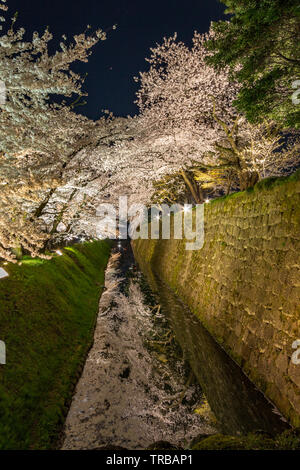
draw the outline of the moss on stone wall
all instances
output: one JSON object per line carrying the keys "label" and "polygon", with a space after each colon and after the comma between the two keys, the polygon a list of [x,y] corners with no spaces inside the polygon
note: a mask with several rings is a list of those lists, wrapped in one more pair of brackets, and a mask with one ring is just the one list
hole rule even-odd
{"label": "moss on stone wall", "polygon": [[241,366],[250,377],[278,407],[294,426],[300,426],[300,366],[291,363],[292,342],[300,337],[300,190],[300,170],[290,177],[264,180],[250,190],[214,200],[205,206],[205,240],[203,248],[197,251],[185,251],[185,240],[137,240],[132,243],[135,255],[141,267],[148,265],[165,281],[169,284],[198,317],[214,337]]}
{"label": "moss on stone wall", "polygon": [[65,248],[62,256],[55,256],[50,260],[33,259],[26,256],[22,261],[22,265],[10,265],[4,266],[11,276],[0,281],[0,339],[6,343],[7,355],[6,365],[0,365],[0,449],[48,449],[54,446],[59,435],[73,390],[88,350],[92,342],[94,326],[98,310],[98,303],[104,281],[104,272],[110,252],[110,242],[102,242],[86,243]]}
{"label": "moss on stone wall", "polygon": [[271,450],[300,450],[300,431],[291,431],[286,431],[275,438],[273,438],[265,434],[255,433],[249,434],[246,436],[233,436],[218,434],[213,435],[208,437],[204,436],[194,443],[191,450]]}

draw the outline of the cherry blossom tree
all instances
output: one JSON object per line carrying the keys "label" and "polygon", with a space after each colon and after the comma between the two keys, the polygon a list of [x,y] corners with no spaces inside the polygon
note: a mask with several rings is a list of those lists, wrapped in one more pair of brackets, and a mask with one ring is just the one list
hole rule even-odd
{"label": "cherry blossom tree", "polygon": [[[290,149],[282,145],[283,137],[278,128],[271,122],[252,125],[234,109],[233,104],[241,85],[231,80],[227,66],[217,71],[208,64],[210,53],[206,46],[207,42],[213,39],[215,34],[212,30],[204,36],[195,32],[191,49],[177,39],[176,34],[151,50],[152,54],[148,60],[150,67],[148,71],[142,73],[136,80],[140,82],[140,89],[137,94],[137,101],[140,111],[139,121],[140,131],[135,141],[148,152],[155,151],[158,159],[161,163],[161,172],[157,174],[156,180],[160,181],[164,171],[169,175],[181,175],[195,202],[203,202],[204,190],[216,188],[217,192],[223,187],[227,193],[231,188],[246,189],[264,176],[283,174],[287,168],[293,168],[299,160],[294,142]],[[198,169],[197,177],[195,182],[195,173],[192,168]]]}
{"label": "cherry blossom tree", "polygon": [[[93,46],[100,40],[104,40],[106,36],[102,30],[98,30],[94,33],[74,36],[73,42],[68,45],[64,37],[60,45],[61,50],[51,55],[47,49],[52,37],[51,33],[46,29],[42,36],[35,32],[31,41],[24,41],[25,29],[16,29],[16,16],[0,37],[0,58],[1,62],[0,79],[5,86],[6,98],[0,109],[0,121],[1,141],[0,148],[1,168],[0,245],[0,256],[10,261],[15,260],[16,247],[22,247],[35,256],[43,243],[45,236],[41,230],[42,221],[36,219],[41,213],[47,199],[64,180],[65,169],[80,149],[87,146],[100,126],[83,116],[74,112],[74,102],[83,95],[81,90],[83,79],[69,68],[73,62],[78,60],[86,62]],[[0,6],[3,11],[7,11],[6,1],[1,1]],[[1,21],[5,23],[5,18],[1,17]]]}
{"label": "cherry blossom tree", "polygon": [[236,112],[233,107],[233,102],[236,97],[239,86],[235,83],[230,81],[227,68],[217,73],[212,66],[207,65],[206,59],[209,53],[205,47],[206,41],[211,37],[212,33],[202,34],[195,32],[191,48],[177,40],[176,34],[151,50],[151,57],[147,60],[150,65],[149,70],[141,73],[137,80],[140,84],[136,102],[140,110],[139,121],[140,131],[136,140],[141,145],[155,151],[162,164],[160,174],[156,175],[158,179],[165,174],[171,174],[179,171],[195,202],[203,202],[203,196],[199,195],[199,188],[186,168],[202,161],[206,154],[214,149],[214,144],[223,131],[222,127],[213,117],[214,102],[225,123],[230,123],[236,116]]}
{"label": "cherry blossom tree", "polygon": [[[82,88],[83,79],[70,69],[75,60],[87,61],[92,48],[99,40],[105,39],[105,33],[100,30],[93,34],[82,34],[74,37],[74,42],[68,45],[63,37],[61,50],[52,55],[47,50],[52,36],[47,29],[42,35],[35,33],[31,42],[24,41],[24,29],[15,29],[15,19],[0,39],[1,68],[0,81],[5,83],[7,100],[0,108],[1,145],[0,150],[0,180],[2,197],[0,207],[0,257],[15,262],[22,249],[34,256],[40,255],[45,249],[64,241],[97,236],[97,208],[102,202],[117,204],[120,196],[128,196],[128,204],[137,203],[190,201],[201,204],[209,192],[215,194],[249,187],[262,177],[281,174],[287,168],[292,168],[297,160],[293,148],[283,148],[282,136],[271,122],[256,126],[248,123],[244,117],[236,114],[233,104],[240,86],[230,80],[227,68],[217,71],[207,63],[206,41],[214,36],[212,32],[202,35],[195,32],[191,49],[178,40],[176,34],[151,50],[148,71],[142,72],[137,80],[140,84],[136,102],[140,112],[136,117],[118,118],[108,113],[95,123],[75,112],[74,108],[83,95]],[[4,11],[7,7],[3,1],[0,5]]]}
{"label": "cherry blossom tree", "polygon": [[[81,215],[70,224],[64,224],[76,233],[83,231],[87,234],[91,228],[96,206],[102,202],[117,203],[120,195],[127,195],[129,203],[135,202],[149,204],[151,200],[157,202],[170,199],[189,200],[202,203],[209,193],[216,195],[232,190],[243,189],[254,183],[260,178],[273,174],[280,174],[292,155],[280,151],[282,138],[271,123],[258,126],[251,125],[241,116],[237,115],[232,105],[238,91],[238,85],[230,81],[227,70],[218,73],[206,63],[207,51],[204,45],[212,33],[201,35],[195,33],[193,45],[191,49],[174,38],[164,39],[164,43],[152,50],[149,70],[139,75],[140,88],[136,99],[141,113],[134,118],[111,119],[111,129],[97,147],[81,151],[81,158],[85,163],[87,183],[80,183],[82,172],[77,181],[78,190],[72,202],[80,198],[85,201],[81,209]],[[71,206],[65,206],[64,221],[69,217]],[[232,135],[235,149],[230,148]]]}

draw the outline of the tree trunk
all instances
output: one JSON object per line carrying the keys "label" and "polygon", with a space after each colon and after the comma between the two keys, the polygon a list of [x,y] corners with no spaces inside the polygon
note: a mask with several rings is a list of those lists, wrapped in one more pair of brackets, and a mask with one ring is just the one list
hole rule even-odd
{"label": "tree trunk", "polygon": [[12,247],[12,253],[16,256],[17,260],[21,260],[22,256],[23,256],[23,252],[21,244],[16,245],[13,249]]}
{"label": "tree trunk", "polygon": [[191,194],[196,204],[200,204],[203,203],[203,194],[202,189],[198,186],[196,185],[194,179],[192,182],[188,174],[185,170],[181,170],[181,174],[185,183]]}
{"label": "tree trunk", "polygon": [[47,205],[50,199],[54,192],[55,192],[56,188],[52,188],[49,192],[46,197],[38,207],[35,211],[33,216],[37,218],[41,216],[43,211]]}
{"label": "tree trunk", "polygon": [[259,179],[259,174],[256,172],[244,172],[239,175],[240,189],[242,191],[254,186],[258,181]]}

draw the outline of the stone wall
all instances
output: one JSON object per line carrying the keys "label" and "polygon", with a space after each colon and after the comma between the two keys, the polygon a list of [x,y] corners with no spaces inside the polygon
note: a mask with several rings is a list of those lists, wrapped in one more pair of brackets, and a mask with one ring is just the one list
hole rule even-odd
{"label": "stone wall", "polygon": [[205,240],[203,248],[197,251],[185,251],[185,240],[137,240],[132,243],[135,255],[141,267],[148,266],[170,285],[198,317],[214,337],[241,366],[246,373],[280,410],[294,426],[300,426],[300,366],[291,361],[293,342],[300,337],[300,171],[290,177],[262,181],[250,190],[215,200],[205,206]]}

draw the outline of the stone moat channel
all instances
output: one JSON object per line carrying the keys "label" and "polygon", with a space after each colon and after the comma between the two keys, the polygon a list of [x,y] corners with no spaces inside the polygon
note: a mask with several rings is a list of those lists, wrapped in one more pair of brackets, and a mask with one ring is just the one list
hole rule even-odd
{"label": "stone moat channel", "polygon": [[236,435],[257,431],[274,435],[289,427],[281,415],[245,375],[237,364],[224,352],[198,320],[167,286],[152,273],[145,278],[137,267],[129,244],[124,244],[120,251],[113,250],[106,272],[105,290],[101,298],[93,345],[86,360],[82,375],[77,385],[65,425],[62,449],[146,449],[161,441],[174,448],[189,448],[199,436],[220,433]]}

